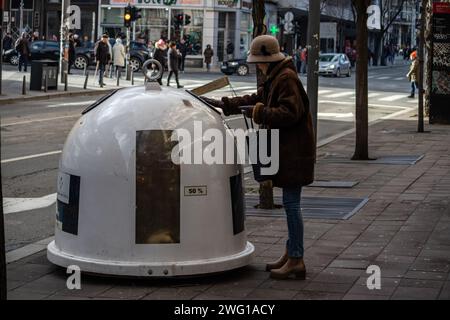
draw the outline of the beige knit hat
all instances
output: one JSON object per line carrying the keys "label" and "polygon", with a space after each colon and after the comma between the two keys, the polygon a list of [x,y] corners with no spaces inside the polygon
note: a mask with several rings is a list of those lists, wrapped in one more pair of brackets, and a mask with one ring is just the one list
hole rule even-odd
{"label": "beige knit hat", "polygon": [[250,48],[250,53],[247,59],[247,63],[267,63],[280,61],[285,59],[285,56],[281,53],[278,41],[275,37],[267,35],[263,35],[255,37],[252,42]]}

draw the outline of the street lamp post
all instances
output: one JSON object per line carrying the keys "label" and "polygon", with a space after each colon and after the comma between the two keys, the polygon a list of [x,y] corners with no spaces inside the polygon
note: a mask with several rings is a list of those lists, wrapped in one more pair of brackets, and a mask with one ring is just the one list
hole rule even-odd
{"label": "street lamp post", "polygon": [[316,0],[309,0],[308,34],[307,47],[308,51],[307,89],[307,93],[310,103],[310,108],[312,115],[316,141],[317,141],[317,127],[318,105],[318,66],[320,43],[320,6],[321,2]]}

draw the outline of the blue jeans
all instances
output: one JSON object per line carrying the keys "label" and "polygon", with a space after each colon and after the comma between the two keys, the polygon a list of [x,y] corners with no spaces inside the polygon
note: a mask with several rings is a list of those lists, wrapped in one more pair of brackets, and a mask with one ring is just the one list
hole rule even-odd
{"label": "blue jeans", "polygon": [[99,84],[101,85],[103,84],[103,80],[105,69],[105,67],[106,65],[102,63],[99,63]]}
{"label": "blue jeans", "polygon": [[417,86],[417,82],[413,81],[411,81],[411,96],[414,96],[415,94],[415,90]]}
{"label": "blue jeans", "polygon": [[298,187],[294,188],[282,188],[283,196],[283,205],[285,209],[287,217],[288,233],[288,240],[286,245],[288,252],[288,256],[291,258],[299,258],[303,257],[304,251],[304,246],[303,241],[304,231],[303,220],[300,205],[301,193],[302,187]]}
{"label": "blue jeans", "polygon": [[27,71],[28,57],[25,53],[25,55],[20,54],[19,56],[19,60],[18,67],[19,73],[22,69],[22,65],[24,66],[24,70],[25,72]]}

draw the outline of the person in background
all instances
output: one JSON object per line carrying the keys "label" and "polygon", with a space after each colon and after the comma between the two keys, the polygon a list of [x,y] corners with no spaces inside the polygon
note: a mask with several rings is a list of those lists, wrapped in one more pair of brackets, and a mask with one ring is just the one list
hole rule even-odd
{"label": "person in background", "polygon": [[301,55],[302,48],[300,45],[294,52],[294,59],[297,72],[297,73],[301,73],[301,64],[302,66]]}
{"label": "person in background", "polygon": [[3,50],[5,51],[9,50],[13,48],[13,39],[10,32],[7,32],[4,37],[2,41]]}
{"label": "person in background", "polygon": [[206,65],[207,70],[208,72],[210,71],[210,67],[214,53],[212,49],[210,44],[209,43],[204,51],[203,56],[204,54],[204,61]]}
{"label": "person in background", "polygon": [[166,59],[166,53],[167,47],[164,40],[160,39],[155,45],[155,51],[153,57],[156,60],[160,63],[162,67],[161,74],[160,78],[157,80],[160,85],[162,85],[162,78],[165,70],[167,66]]}
{"label": "person in background", "polygon": [[70,69],[71,71],[71,66],[74,64],[75,60],[75,42],[73,34],[70,34],[69,37],[69,48],[68,55],[69,53],[68,70],[68,74],[71,74]]}
{"label": "person in background", "polygon": [[107,34],[108,38],[107,45],[108,45],[110,60],[107,62],[105,70],[105,77],[109,77],[109,73],[112,67],[112,46],[109,40],[109,36]]}
{"label": "person in background", "polygon": [[169,49],[167,54],[168,56],[168,67],[169,73],[167,81],[167,86],[170,86],[170,80],[173,73],[177,84],[177,88],[183,88],[183,86],[179,84],[178,69],[179,63],[179,59],[181,59],[181,54],[176,48],[176,44],[175,42],[171,42],[169,46]]}
{"label": "person in background", "polygon": [[301,51],[301,73],[306,75],[307,69],[308,51],[306,47]]}
{"label": "person in background", "polygon": [[74,34],[73,37],[75,45],[75,47],[79,47],[81,46],[81,42],[80,38],[78,34]]}
{"label": "person in background", "polygon": [[[301,211],[301,198],[302,188],[314,181],[315,151],[315,137],[308,97],[298,76],[291,57],[286,57],[280,51],[280,47],[276,38],[268,35],[263,35],[255,38],[251,44],[247,63],[255,63],[265,76],[265,82],[257,89],[257,93],[238,97],[224,97],[220,100],[201,97],[207,102],[216,107],[223,109],[225,115],[238,114],[243,112],[262,128],[275,130],[279,130],[279,170],[270,179],[272,186],[282,188],[283,206],[286,212],[287,221],[288,239],[278,260],[267,264],[266,271],[270,271],[270,277],[281,280],[294,276],[298,279],[306,279],[306,269],[304,261],[304,226]],[[248,106],[242,111],[243,106]]]}
{"label": "person in background", "polygon": [[414,98],[415,96],[415,90],[418,85],[419,71],[419,63],[417,59],[417,51],[413,51],[410,56],[410,58],[412,61],[409,72],[406,76],[411,83],[411,92],[410,96],[407,97],[409,98]]}
{"label": "person in background", "polygon": [[125,49],[122,43],[122,40],[118,37],[113,48],[113,63],[115,67],[115,73],[118,79],[119,77],[120,79],[122,69],[124,68],[125,64]]}
{"label": "person in background", "polygon": [[96,48],[95,53],[96,60],[98,64],[99,74],[99,83],[100,87],[104,86],[103,78],[105,70],[106,65],[111,59],[110,51],[109,48],[108,43],[109,43],[107,34],[103,34],[101,41],[99,41]]}
{"label": "person in background", "polygon": [[28,72],[27,71],[28,58],[30,54],[29,43],[28,41],[26,32],[22,32],[21,37],[17,40],[15,44],[15,48],[18,53],[19,57],[19,60],[18,69],[20,73],[22,69],[22,64],[24,67],[24,72]]}
{"label": "person in background", "polygon": [[178,44],[177,48],[181,54],[180,62],[179,67],[180,71],[184,73],[185,63],[185,61],[187,53],[187,46],[186,42],[184,38],[182,38]]}
{"label": "person in background", "polygon": [[229,39],[227,44],[226,51],[228,60],[232,60],[234,55],[234,45]]}

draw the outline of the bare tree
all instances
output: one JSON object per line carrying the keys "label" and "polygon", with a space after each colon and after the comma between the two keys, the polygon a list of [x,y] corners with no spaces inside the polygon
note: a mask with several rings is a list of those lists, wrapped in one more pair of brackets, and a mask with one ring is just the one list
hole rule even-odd
{"label": "bare tree", "polygon": [[368,34],[367,21],[368,17],[367,10],[371,0],[352,0],[352,5],[354,6],[356,15],[356,24],[357,36],[356,40],[358,53],[356,63],[356,103],[355,107],[356,115],[356,132],[355,151],[352,160],[369,160],[368,147],[368,52],[367,48],[368,40]]}

